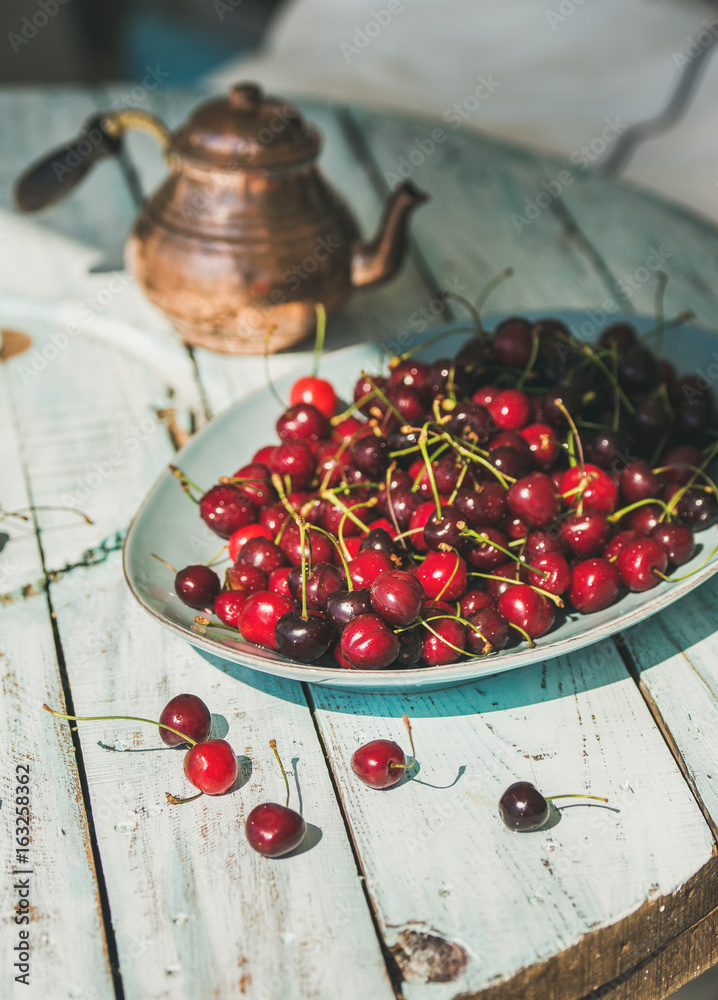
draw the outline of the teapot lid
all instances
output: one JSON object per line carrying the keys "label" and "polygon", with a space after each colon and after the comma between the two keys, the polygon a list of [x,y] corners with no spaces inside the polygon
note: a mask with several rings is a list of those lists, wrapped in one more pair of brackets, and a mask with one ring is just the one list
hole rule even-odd
{"label": "teapot lid", "polygon": [[320,136],[316,129],[306,123],[297,108],[280,98],[264,94],[260,87],[253,83],[239,83],[232,86],[227,96],[211,99],[199,106],[174,135],[174,149],[182,155],[197,160],[210,161],[213,166],[227,169],[297,165],[316,157],[320,144]]}

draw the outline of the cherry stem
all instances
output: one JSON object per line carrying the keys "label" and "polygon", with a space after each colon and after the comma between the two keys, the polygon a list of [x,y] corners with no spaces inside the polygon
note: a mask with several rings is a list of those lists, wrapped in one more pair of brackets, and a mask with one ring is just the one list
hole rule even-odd
{"label": "cherry stem", "polygon": [[326,490],[321,493],[321,498],[330,501],[342,511],[343,515],[339,525],[340,538],[343,537],[343,523],[347,517],[366,534],[370,529],[352,512],[358,508],[375,506],[375,503],[371,501],[362,502],[348,507],[338,498],[333,490]]}
{"label": "cherry stem", "polygon": [[408,770],[415,764],[416,760],[412,729],[408,715],[403,715],[402,720],[408,732],[410,742],[412,757],[404,764],[396,764],[390,761],[389,770],[396,769]]}
{"label": "cherry stem", "polygon": [[171,463],[168,467],[169,471],[178,479],[183,490],[195,503],[199,503],[198,499],[194,497],[190,491],[192,489],[196,490],[201,496],[205,493],[198,485],[188,478],[184,472]]}
{"label": "cherry stem", "polygon": [[286,772],[282,764],[277,748],[276,739],[271,739],[269,745],[272,749],[277,760],[283,777],[286,789],[286,798],[285,807],[289,807],[290,793],[289,784]]}
{"label": "cherry stem", "polygon": [[264,342],[264,348],[263,355],[265,375],[268,387],[271,393],[279,405],[282,411],[286,411],[287,407],[275,387],[271,376],[269,364],[269,348],[270,338],[277,328],[275,323],[267,332]]}
{"label": "cherry stem", "polygon": [[524,566],[530,571],[539,575],[545,578],[551,575],[549,572],[532,566],[525,561],[522,556],[518,556],[498,543],[492,540],[486,535],[465,527],[461,532],[462,535],[475,538],[479,541],[504,553],[510,558]]}
{"label": "cherry stem", "polygon": [[441,600],[445,592],[450,585],[459,568],[460,558],[459,554],[455,552],[456,561],[453,569],[448,579],[441,589],[438,596],[435,600]]}
{"label": "cherry stem", "polygon": [[382,401],[398,420],[402,426],[404,422],[404,419],[395,406],[391,402],[385,394],[376,384],[371,376],[367,375],[368,374],[362,370],[361,374],[366,380],[372,388],[377,397]]}
{"label": "cherry stem", "polygon": [[481,455],[470,449],[467,442],[460,443],[445,431],[441,435],[455,451],[472,461],[476,462],[482,465],[496,477],[504,489],[509,490],[508,482],[512,483],[517,482],[515,478],[502,473],[497,469]]}
{"label": "cherry stem", "polygon": [[608,798],[584,793],[574,793],[576,794],[567,793],[565,794],[550,796],[544,796],[547,802],[565,798],[582,798],[605,802],[609,802]]}
{"label": "cherry stem", "polygon": [[187,736],[175,728],[159,722],[140,717],[135,717],[120,715],[109,716],[81,717],[70,715],[53,710],[47,704],[43,703],[43,709],[57,717],[72,721],[96,721],[119,720],[134,721],[146,723],[169,731],[181,737],[186,742],[193,746],[198,742]]}
{"label": "cherry stem", "polygon": [[431,487],[436,507],[438,520],[442,519],[442,508],[438,490],[435,479],[432,465],[428,455],[428,451],[426,443],[428,435],[427,432],[427,424],[425,424],[420,433],[418,443],[425,465],[427,474]]}
{"label": "cherry stem", "polygon": [[667,576],[656,569],[652,570],[654,574],[664,580],[670,582],[679,582],[689,578],[705,566],[718,552],[718,544],[705,558],[698,566],[688,573],[677,577],[673,576]]}
{"label": "cherry stem", "polygon": [[507,267],[487,283],[479,294],[475,302],[475,308],[480,317],[483,308],[489,297],[498,286],[505,280],[513,275],[514,271],[512,267]]}
{"label": "cherry stem", "polygon": [[460,326],[446,330],[442,330],[440,333],[417,345],[400,355],[395,356],[391,358],[388,364],[389,368],[393,369],[406,360],[423,350],[444,339],[451,334],[463,332],[472,332],[472,327]]}
{"label": "cherry stem", "polygon": [[446,638],[440,635],[429,623],[429,621],[452,616],[438,615],[434,618],[428,619],[422,619],[422,625],[426,628],[437,638],[442,642],[457,652],[462,655],[466,655],[466,651],[460,648],[446,639]]}
{"label": "cherry stem", "polygon": [[88,525],[93,525],[94,521],[87,515],[83,512],[73,507],[69,507],[54,505],[34,505],[20,508],[15,511],[0,511],[0,519],[7,517],[16,517],[26,521],[30,519],[21,512],[26,511],[51,510],[60,511],[66,511],[75,514],[83,519]]}
{"label": "cherry stem", "polygon": [[350,576],[345,552],[342,548],[343,544],[343,537],[339,540],[333,536],[330,532],[318,526],[313,525],[312,530],[320,533],[326,536],[334,545],[341,561],[345,574],[348,592],[354,591],[353,583]]}
{"label": "cherry stem", "polygon": [[513,628],[523,636],[526,640],[530,648],[534,648],[535,644],[533,640],[526,630],[516,624],[512,622],[509,622],[509,626]]}
{"label": "cherry stem", "polygon": [[[469,573],[470,576],[476,576],[489,579],[495,579],[512,585],[524,583],[519,579],[513,579],[493,574],[487,574],[476,571]],[[560,608],[564,608],[564,602],[560,597],[544,589],[532,584],[526,584],[532,589],[549,599]]]}
{"label": "cherry stem", "polygon": [[518,390],[522,390],[525,382],[529,375],[532,371],[538,354],[539,346],[539,341],[538,330],[535,325],[532,330],[532,347],[529,359],[515,387]]}
{"label": "cherry stem", "polygon": [[456,485],[449,498],[449,505],[453,504],[458,492],[461,487],[466,474],[468,470],[468,463],[464,462],[459,474]]}
{"label": "cherry stem", "polygon": [[326,328],[326,309],[322,303],[315,303],[316,325],[313,366],[312,371],[312,376],[317,377],[319,366],[324,344]]}
{"label": "cherry stem", "polygon": [[617,378],[606,365],[599,352],[596,352],[590,344],[583,343],[579,349],[586,355],[600,368],[603,373],[614,386],[614,390],[619,396],[621,401],[631,415],[635,415],[635,408],[622,388]]}
{"label": "cherry stem", "polygon": [[558,397],[553,400],[554,404],[560,411],[568,423],[574,435],[578,453],[579,465],[582,477],[584,476],[584,457],[582,445],[579,433],[575,423],[570,413],[561,399]]}
{"label": "cherry stem", "polygon": [[457,293],[446,290],[439,293],[439,298],[445,301],[455,301],[462,305],[469,313],[476,327],[476,334],[480,341],[485,345],[486,339],[486,331],[482,324],[480,315],[474,306],[463,296]]}
{"label": "cherry stem", "polygon": [[642,506],[649,504],[656,504],[663,508],[664,516],[672,514],[671,508],[659,498],[645,498],[645,499],[637,501],[607,516],[607,520],[611,523],[615,523],[628,513]]}
{"label": "cherry stem", "polygon": [[694,310],[686,310],[672,319],[665,322],[642,335],[641,340],[644,344],[651,338],[658,335],[662,336],[666,331],[674,327],[682,325],[685,322],[695,317]]}
{"label": "cherry stem", "polygon": [[162,563],[170,569],[172,573],[176,576],[177,572],[175,568],[167,561],[165,559],[154,553],[149,554],[154,558]]}
{"label": "cherry stem", "polygon": [[302,588],[302,611],[301,616],[304,621],[308,619],[307,610],[306,581],[306,557],[305,550],[306,528],[306,523],[302,517],[298,522],[300,537],[300,550],[302,578],[301,582]]}
{"label": "cherry stem", "polygon": [[169,792],[165,792],[167,802],[172,805],[180,805],[194,800],[205,794],[201,791],[189,797],[178,797],[171,794]]}
{"label": "cherry stem", "polygon": [[209,568],[219,560],[220,560],[225,552],[229,548],[225,544],[216,555],[205,564]]}

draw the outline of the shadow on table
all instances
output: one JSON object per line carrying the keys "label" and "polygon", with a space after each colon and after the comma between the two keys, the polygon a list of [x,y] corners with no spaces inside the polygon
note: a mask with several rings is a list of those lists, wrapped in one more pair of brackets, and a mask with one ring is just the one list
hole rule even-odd
{"label": "shadow on table", "polygon": [[[401,718],[407,712],[412,718],[449,717],[513,710],[578,694],[615,683],[634,683],[624,660],[629,654],[623,636],[619,635],[563,656],[450,687],[429,691],[412,690],[412,672],[407,669],[407,689],[403,691],[379,692],[368,690],[355,691],[297,682],[252,670],[199,649],[198,653],[223,672],[252,687],[294,704],[303,705],[308,701],[321,711],[368,716]],[[685,648],[713,634],[716,627],[713,614],[697,618],[691,615],[691,634],[685,638]],[[685,619],[680,610],[683,602],[695,602],[695,594],[690,594],[663,613]],[[663,631],[662,615],[653,619],[652,626]],[[712,580],[703,585],[712,595],[718,588]],[[641,662],[642,671],[651,666],[651,662]]]}

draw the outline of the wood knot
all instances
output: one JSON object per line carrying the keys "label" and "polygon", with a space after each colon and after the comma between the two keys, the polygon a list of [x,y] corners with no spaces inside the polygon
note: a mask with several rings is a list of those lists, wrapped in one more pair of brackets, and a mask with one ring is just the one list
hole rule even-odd
{"label": "wood knot", "polygon": [[444,939],[434,934],[406,929],[400,933],[398,942],[392,949],[393,954],[405,980],[412,982],[437,983],[454,981],[461,975],[467,966],[468,958],[466,951],[461,945]]}

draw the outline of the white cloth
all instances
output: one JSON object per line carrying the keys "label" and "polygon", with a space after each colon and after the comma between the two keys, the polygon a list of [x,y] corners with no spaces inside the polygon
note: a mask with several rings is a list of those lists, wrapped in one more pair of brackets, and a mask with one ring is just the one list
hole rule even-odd
{"label": "white cloth", "polygon": [[[680,69],[718,29],[718,6],[701,0],[547,0],[547,4],[533,0],[290,0],[273,24],[264,52],[221,68],[210,80],[220,87],[239,79],[257,80],[276,94],[313,96],[441,116],[457,104],[466,112],[465,126],[547,151],[569,155],[594,140],[597,150],[608,119],[628,125],[657,115],[672,93]],[[671,131],[642,145],[623,174],[718,221],[718,133],[715,96],[718,89],[718,50],[709,60],[687,114]],[[477,103],[474,94],[483,77],[495,91]]]}

